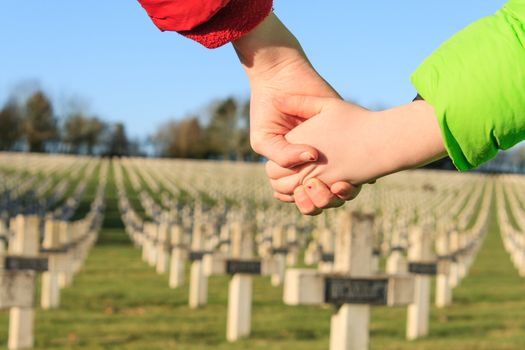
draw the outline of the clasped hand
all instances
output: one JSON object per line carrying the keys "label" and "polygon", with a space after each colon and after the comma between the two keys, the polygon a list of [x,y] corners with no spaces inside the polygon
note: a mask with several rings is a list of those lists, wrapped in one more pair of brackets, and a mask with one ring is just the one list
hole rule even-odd
{"label": "clasped hand", "polygon": [[234,42],[234,47],[249,79],[251,91],[250,118],[250,139],[253,150],[269,159],[266,170],[274,191],[274,197],[285,202],[295,202],[302,214],[313,215],[320,213],[322,209],[341,206],[346,201],[356,197],[363,184],[390,173],[419,166],[440,158],[446,154],[437,121],[432,107],[424,101],[418,101],[380,112],[372,112],[342,100],[332,87],[316,72],[308,60],[296,38],[289,32],[274,14],[270,14],[262,23],[249,33]]}
{"label": "clasped hand", "polygon": [[370,182],[380,170],[375,162],[370,162],[372,148],[368,139],[359,136],[367,134],[377,121],[370,112],[358,106],[343,101],[339,98],[290,95],[277,97],[273,102],[277,111],[288,118],[296,118],[303,121],[285,135],[286,141],[292,144],[306,144],[315,148],[318,154],[316,161],[304,163],[293,167],[284,167],[271,160],[266,163],[266,171],[274,191],[274,197],[285,202],[294,202],[302,213],[308,215],[316,215],[324,209],[341,206],[345,201],[353,199],[357,196],[363,183]]}

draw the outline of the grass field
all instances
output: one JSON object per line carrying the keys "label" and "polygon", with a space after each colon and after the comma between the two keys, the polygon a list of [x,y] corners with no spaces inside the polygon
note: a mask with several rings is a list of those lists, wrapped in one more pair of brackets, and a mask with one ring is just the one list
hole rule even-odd
{"label": "grass field", "polygon": [[[123,230],[116,205],[116,193],[113,182],[109,180],[107,212],[103,230],[82,271],[76,276],[73,286],[62,291],[62,304],[59,310],[47,311],[38,310],[36,314],[36,349],[309,349],[327,349],[331,309],[327,307],[291,307],[282,305],[282,289],[271,287],[269,278],[257,277],[254,282],[252,334],[250,338],[234,344],[226,342],[225,337],[228,277],[212,277],[209,282],[209,305],[196,311],[187,308],[188,286],[175,290],[168,289],[167,276],[159,276],[140,259],[140,252],[131,245]],[[429,338],[408,343],[404,338],[406,314],[405,308],[373,308],[371,319],[371,349],[445,349],[449,350],[484,349],[525,349],[525,279],[519,277],[502,245],[493,214],[489,233],[468,276],[454,292],[454,306],[441,310],[432,307]],[[7,342],[8,314],[4,310],[0,315],[0,345]]]}

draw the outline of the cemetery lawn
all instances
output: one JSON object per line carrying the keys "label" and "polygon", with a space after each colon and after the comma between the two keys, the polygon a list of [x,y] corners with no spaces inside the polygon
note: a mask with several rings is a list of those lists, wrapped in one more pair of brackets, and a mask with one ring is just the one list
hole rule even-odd
{"label": "cemetery lawn", "polygon": [[[116,193],[113,182],[109,181],[106,219],[97,244],[91,252],[82,270],[75,278],[72,286],[61,291],[61,308],[50,311],[38,310],[36,314],[36,349],[146,349],[151,350],[182,349],[328,349],[331,307],[291,307],[282,305],[282,289],[271,287],[269,278],[255,277],[254,288],[251,338],[232,344],[225,340],[228,277],[212,277],[209,281],[209,305],[196,311],[187,308],[188,286],[175,290],[168,288],[167,276],[158,275],[140,259],[140,250],[133,247],[123,230],[116,205]],[[470,349],[525,349],[525,278],[519,277],[502,245],[493,214],[489,233],[468,276],[454,292],[454,305],[444,310],[431,309],[430,334],[427,338],[411,342],[404,340],[406,317],[406,308],[373,307],[371,317],[371,349],[465,350]],[[7,341],[8,313],[3,310],[0,314],[0,344],[5,347]]]}

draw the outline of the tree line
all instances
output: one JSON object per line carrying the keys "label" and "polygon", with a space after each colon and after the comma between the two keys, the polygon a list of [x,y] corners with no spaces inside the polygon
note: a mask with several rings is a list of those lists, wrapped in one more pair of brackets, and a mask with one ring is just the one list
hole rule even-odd
{"label": "tree line", "polygon": [[191,115],[178,119],[170,120],[160,125],[155,132],[142,142],[128,139],[124,123],[110,123],[79,108],[75,108],[59,118],[50,98],[42,89],[37,89],[24,97],[10,98],[0,109],[0,151],[21,151],[120,156],[153,154],[162,157],[203,159],[259,160],[259,156],[251,150],[249,139],[249,102],[230,97],[210,103],[200,115]]}
{"label": "tree line", "polygon": [[201,116],[193,115],[177,120],[171,120],[159,126],[157,132],[149,138],[158,156],[177,158],[216,159],[222,159],[252,161],[258,160],[259,156],[251,149],[249,138],[249,102],[241,101],[231,97],[212,102]]}
{"label": "tree line", "polygon": [[54,107],[50,99],[43,90],[38,89],[22,100],[14,97],[10,98],[0,110],[0,151],[15,151],[46,152],[55,153],[124,155],[128,153],[130,146],[123,123],[108,123],[95,116],[91,116],[79,110],[69,114],[62,120],[56,116]]}
{"label": "tree line", "polygon": [[[111,123],[89,113],[81,108],[74,108],[61,117],[57,117],[52,101],[42,89],[37,89],[23,98],[11,97],[0,109],[0,151],[22,151],[117,156],[126,156],[151,155],[174,158],[213,159],[259,161],[261,157],[251,150],[249,139],[249,101],[229,97],[212,102],[199,114],[190,115],[183,118],[170,120],[160,125],[157,130],[144,141],[130,140],[126,132],[125,124],[121,122]],[[525,147],[521,146],[506,152],[500,152],[495,159],[480,167],[480,171],[502,171],[525,172]],[[446,158],[427,166],[442,169],[455,169],[450,159]]]}

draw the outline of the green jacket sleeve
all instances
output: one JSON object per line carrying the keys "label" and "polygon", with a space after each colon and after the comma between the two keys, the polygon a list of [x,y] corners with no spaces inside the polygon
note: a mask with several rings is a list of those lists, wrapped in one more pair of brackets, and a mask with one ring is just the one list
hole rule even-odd
{"label": "green jacket sleeve", "polygon": [[511,0],[494,15],[480,19],[456,34],[444,43],[419,66],[410,78],[420,96],[433,106],[440,126],[444,143],[450,157],[459,170],[471,169],[494,157],[499,149],[508,149],[525,138],[525,0]]}

